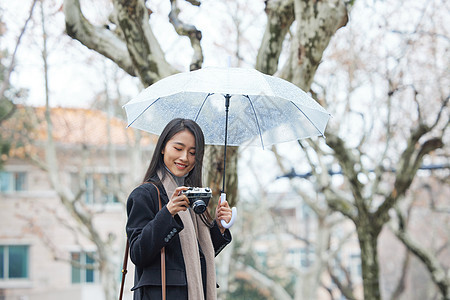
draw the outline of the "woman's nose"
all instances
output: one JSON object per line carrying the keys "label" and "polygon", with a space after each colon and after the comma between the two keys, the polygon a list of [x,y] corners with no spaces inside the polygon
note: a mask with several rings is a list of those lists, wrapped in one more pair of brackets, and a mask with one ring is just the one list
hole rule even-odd
{"label": "woman's nose", "polygon": [[183,161],[187,161],[188,156],[188,152],[186,151],[182,151],[180,159],[185,160]]}

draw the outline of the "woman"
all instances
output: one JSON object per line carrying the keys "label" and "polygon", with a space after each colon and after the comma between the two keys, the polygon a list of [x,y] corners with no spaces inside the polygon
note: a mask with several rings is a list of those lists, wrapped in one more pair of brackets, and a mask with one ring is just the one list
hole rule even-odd
{"label": "woman", "polygon": [[[166,291],[168,299],[210,300],[216,298],[216,288],[214,258],[231,240],[231,233],[221,226],[220,220],[231,221],[231,210],[227,202],[220,203],[216,209],[216,217],[213,221],[207,211],[201,215],[197,215],[189,207],[189,201],[182,191],[187,190],[187,186],[202,187],[202,165],[204,150],[204,136],[198,124],[189,119],[175,119],[168,123],[160,136],[142,185],[136,188],[130,195],[127,202],[128,223],[126,228],[130,246],[130,258],[136,267],[134,293],[134,299],[162,299],[160,250],[165,246]],[[154,185],[158,186],[162,205],[159,211],[158,192]]]}

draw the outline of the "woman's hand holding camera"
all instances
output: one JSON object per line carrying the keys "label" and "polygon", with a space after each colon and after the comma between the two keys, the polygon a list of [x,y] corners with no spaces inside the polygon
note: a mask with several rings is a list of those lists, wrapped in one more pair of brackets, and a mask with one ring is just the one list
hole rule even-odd
{"label": "woman's hand holding camera", "polygon": [[[181,211],[186,211],[190,205],[188,197],[182,191],[188,190],[188,187],[182,186],[177,188],[176,188],[169,201],[166,206],[171,215],[174,216]],[[229,206],[228,202],[226,200],[220,201],[216,209],[216,221],[222,234],[225,232],[226,228],[224,228],[221,221],[223,220],[228,224],[232,218],[232,210]]]}
{"label": "woman's hand holding camera", "polygon": [[171,198],[166,206],[171,215],[173,216],[180,212],[181,211],[186,211],[189,206],[189,201],[185,194],[180,193],[188,189],[188,188],[184,186],[181,186],[176,189],[173,194]]}
{"label": "woman's hand holding camera", "polygon": [[221,224],[220,220],[223,220],[228,223],[230,222],[232,215],[232,210],[229,206],[229,205],[227,201],[219,201],[219,203],[217,207],[216,208],[216,221],[222,234],[225,232],[225,228]]}

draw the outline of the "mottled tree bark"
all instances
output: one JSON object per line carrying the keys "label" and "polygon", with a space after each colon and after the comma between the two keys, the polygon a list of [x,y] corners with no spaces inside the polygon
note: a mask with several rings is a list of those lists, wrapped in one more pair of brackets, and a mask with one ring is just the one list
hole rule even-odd
{"label": "mottled tree bark", "polygon": [[[338,29],[346,25],[348,18],[348,11],[351,5],[339,0],[318,1],[296,0],[268,0],[266,4],[267,23],[264,35],[258,53],[255,68],[264,73],[269,74],[276,73],[281,77],[297,85],[308,92],[316,71],[320,63],[322,56],[332,37]],[[280,71],[279,66],[279,57],[288,32],[292,34],[290,46],[289,58]],[[294,19],[297,23],[295,30],[289,31]]]}
{"label": "mottled tree bark", "polygon": [[295,18],[297,22],[296,31],[291,47],[288,61],[283,67],[281,77],[290,81],[297,85],[308,92],[311,85],[316,71],[320,63],[324,51],[328,45],[332,37],[338,29],[346,25],[348,21],[348,13],[346,5],[344,1],[334,0],[322,1],[294,0]]}
{"label": "mottled tree bark", "polygon": [[118,23],[125,38],[127,49],[139,78],[144,86],[148,86],[160,79],[175,73],[176,71],[170,64],[166,62],[163,51],[161,50],[160,46],[155,37],[149,24],[149,14],[144,2],[140,0],[115,0],[113,1]]}
{"label": "mottled tree bark", "polygon": [[267,20],[266,29],[264,33],[258,53],[255,68],[266,74],[273,74],[278,70],[279,58],[282,50],[283,42],[294,20],[294,0],[285,1],[287,0],[273,0],[269,1],[266,1],[266,10]]}
{"label": "mottled tree bark", "polygon": [[373,224],[371,216],[359,216],[359,221],[355,224],[356,226],[361,252],[361,262],[364,292],[364,299],[371,300],[381,299],[379,281],[379,269],[377,245],[377,241],[381,228]]}

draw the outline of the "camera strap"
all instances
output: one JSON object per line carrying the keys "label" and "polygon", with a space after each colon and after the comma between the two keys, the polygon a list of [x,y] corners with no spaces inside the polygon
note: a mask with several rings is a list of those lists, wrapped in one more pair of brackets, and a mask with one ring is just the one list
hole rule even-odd
{"label": "camera strap", "polygon": [[[161,272],[162,294],[162,300],[166,300],[166,278],[165,257],[165,248],[164,246],[161,250]],[[128,237],[127,239],[124,258],[123,262],[122,275],[121,287],[120,289],[119,300],[122,300],[124,287],[125,277],[127,273],[127,266],[129,250],[129,244]],[[161,210],[162,206],[160,194],[160,192],[158,188],[154,183],[150,182],[147,182],[154,185],[157,191],[158,195],[159,206],[159,210]]]}

